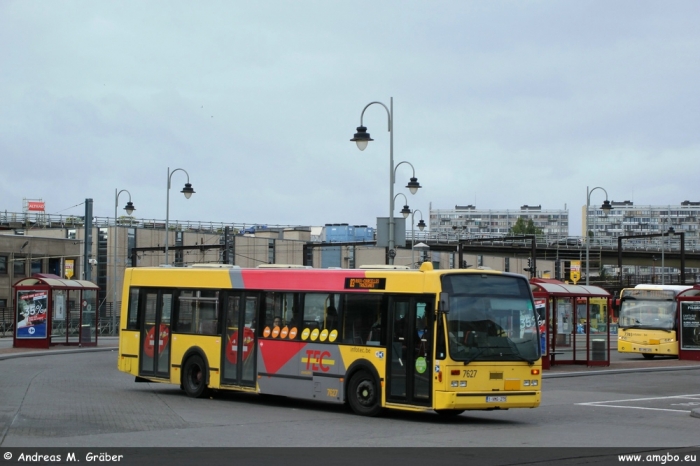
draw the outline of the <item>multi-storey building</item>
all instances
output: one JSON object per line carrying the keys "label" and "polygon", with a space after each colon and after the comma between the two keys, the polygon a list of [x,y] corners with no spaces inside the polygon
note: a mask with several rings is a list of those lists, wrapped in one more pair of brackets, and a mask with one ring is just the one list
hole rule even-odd
{"label": "multi-storey building", "polygon": [[592,232],[592,237],[602,240],[622,236],[666,233],[671,227],[676,232],[684,232],[686,242],[692,244],[698,240],[698,228],[700,224],[700,202],[684,201],[677,205],[652,205],[635,206],[632,201],[627,200],[620,202],[611,201],[612,208],[607,214],[597,205],[590,205],[586,216],[586,206],[582,206],[582,228],[581,235],[585,237],[587,231]]}
{"label": "multi-storey building", "polygon": [[517,210],[505,209],[477,209],[475,205],[457,206],[453,209],[430,209],[430,234],[440,235],[477,236],[507,236],[510,230],[520,218],[526,221],[532,220],[535,227],[540,228],[545,236],[552,237],[564,237],[568,235],[569,222],[568,217],[568,210],[543,210],[541,205],[534,206],[524,205]]}

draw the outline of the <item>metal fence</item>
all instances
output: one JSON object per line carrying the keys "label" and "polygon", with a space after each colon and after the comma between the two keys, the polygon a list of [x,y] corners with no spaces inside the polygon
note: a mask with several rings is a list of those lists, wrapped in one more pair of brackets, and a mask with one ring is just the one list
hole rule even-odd
{"label": "metal fence", "polygon": [[6,307],[0,307],[0,336],[4,337],[13,335],[14,327],[14,320],[13,309]]}

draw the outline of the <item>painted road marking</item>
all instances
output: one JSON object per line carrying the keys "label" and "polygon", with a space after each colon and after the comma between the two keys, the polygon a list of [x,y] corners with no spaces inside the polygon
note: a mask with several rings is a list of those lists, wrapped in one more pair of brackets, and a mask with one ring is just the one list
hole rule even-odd
{"label": "painted road marking", "polygon": [[[579,403],[575,405],[585,406],[614,408],[631,409],[648,410],[686,413],[690,412],[693,408],[700,405],[700,394],[689,394],[685,395],[681,395],[661,397],[638,398],[632,399]],[[688,407],[688,409],[679,409],[659,408],[613,404],[611,403],[634,403],[652,401],[660,401],[665,401],[678,400],[678,403],[670,403],[670,406],[679,406]]]}

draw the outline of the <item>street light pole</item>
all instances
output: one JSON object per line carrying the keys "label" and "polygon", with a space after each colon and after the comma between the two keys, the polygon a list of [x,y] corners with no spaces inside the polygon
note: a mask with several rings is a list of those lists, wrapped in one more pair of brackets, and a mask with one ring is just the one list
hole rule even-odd
{"label": "street light pole", "polygon": [[604,188],[600,187],[596,187],[589,190],[587,185],[587,193],[586,216],[586,239],[586,285],[589,285],[589,252],[590,246],[589,223],[589,215],[590,197],[593,191],[600,189],[604,191],[606,198],[601,208],[604,212],[606,216],[612,207],[608,199],[608,193]]}
{"label": "street light pole", "polygon": [[420,212],[421,216],[418,226],[420,231],[423,231],[426,226],[422,217],[422,212],[417,209],[412,211],[411,215],[412,221],[412,236],[411,257],[412,259],[411,268],[415,268],[414,248],[415,246],[415,232],[414,227],[415,225],[414,216],[416,212]]}
{"label": "street light pole", "polygon": [[114,241],[113,272],[114,279],[113,294],[112,323],[112,331],[115,335],[116,323],[116,319],[117,287],[118,283],[117,272],[117,258],[118,250],[117,246],[118,234],[118,220],[117,216],[118,200],[119,196],[122,192],[126,192],[129,196],[129,200],[124,208],[127,214],[131,216],[135,208],[131,200],[131,196],[129,190],[123,190],[119,191],[115,188],[115,212]]}
{"label": "street light pole", "polygon": [[[369,141],[374,141],[367,132],[367,128],[363,124],[363,117],[365,112],[368,107],[374,104],[381,105],[387,111],[388,121],[388,129],[390,137],[390,158],[389,162],[390,166],[389,195],[389,236],[388,240],[389,252],[389,264],[393,266],[395,254],[395,245],[394,196],[395,173],[393,149],[393,97],[390,97],[390,108],[378,101],[371,102],[365,106],[361,114],[361,118],[360,125],[351,141],[356,142],[358,149],[362,151],[367,147]],[[421,187],[417,181],[414,170],[413,176],[407,186],[413,195]],[[404,164],[409,162],[400,162]]]}
{"label": "street light pole", "polygon": [[182,171],[186,174],[187,178],[187,182],[181,192],[183,193],[186,199],[189,199],[194,192],[192,186],[189,182],[189,174],[184,169],[180,168],[175,169],[171,172],[168,166],[167,184],[166,199],[166,212],[165,235],[165,264],[169,265],[168,251],[169,231],[169,193],[171,186],[171,178],[174,173],[178,171]]}

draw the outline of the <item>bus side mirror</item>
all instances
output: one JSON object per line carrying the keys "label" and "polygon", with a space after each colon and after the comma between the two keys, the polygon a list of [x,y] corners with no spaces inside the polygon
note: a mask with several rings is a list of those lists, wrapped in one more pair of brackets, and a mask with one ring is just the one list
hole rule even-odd
{"label": "bus side mirror", "polygon": [[441,292],[440,295],[439,302],[438,311],[442,312],[446,314],[449,313],[449,294],[445,292]]}

